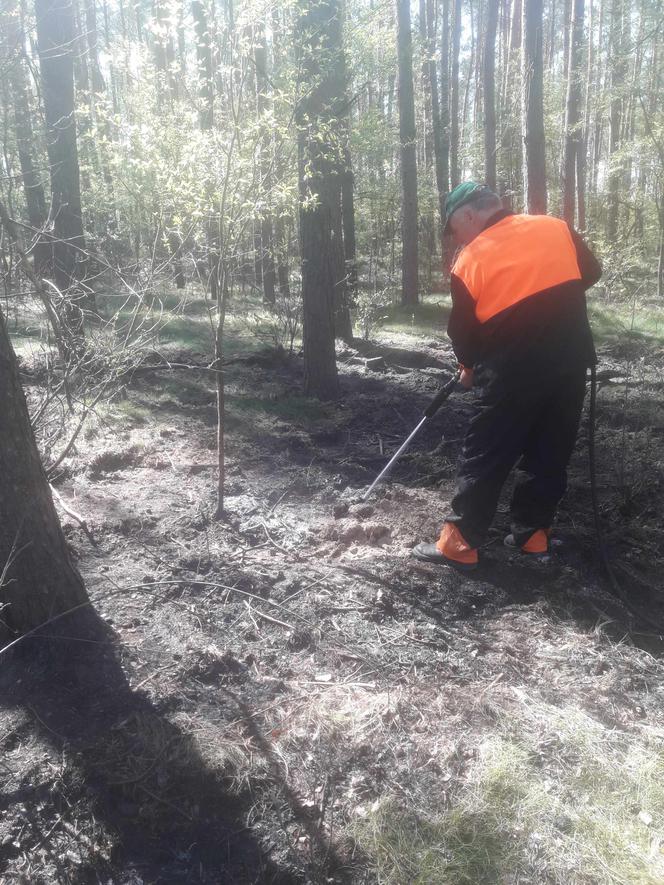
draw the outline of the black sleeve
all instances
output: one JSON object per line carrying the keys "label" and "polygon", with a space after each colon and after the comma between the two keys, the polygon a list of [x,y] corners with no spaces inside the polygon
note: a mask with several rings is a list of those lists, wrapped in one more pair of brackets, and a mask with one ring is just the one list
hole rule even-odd
{"label": "black sleeve", "polygon": [[475,303],[465,285],[460,278],[452,273],[451,278],[451,294],[453,304],[448,323],[447,332],[451,340],[455,354],[462,365],[468,368],[472,368],[479,357],[480,333],[480,325],[475,314]]}
{"label": "black sleeve", "polygon": [[584,289],[588,289],[600,279],[602,274],[602,269],[598,260],[589,248],[581,236],[572,227],[568,225],[576,249],[578,266],[582,276],[582,281]]}

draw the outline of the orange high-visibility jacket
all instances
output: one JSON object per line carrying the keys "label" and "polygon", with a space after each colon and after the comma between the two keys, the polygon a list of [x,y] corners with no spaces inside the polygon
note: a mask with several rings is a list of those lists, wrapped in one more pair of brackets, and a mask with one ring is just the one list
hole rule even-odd
{"label": "orange high-visibility jacket", "polygon": [[456,353],[461,363],[469,367],[480,361],[500,367],[523,368],[524,359],[533,369],[540,365],[548,370],[572,364],[592,364],[595,358],[585,305],[585,290],[599,278],[601,270],[597,261],[580,237],[562,220],[546,216],[517,215],[501,210],[490,218],[484,230],[461,251],[452,269],[451,284],[453,306],[448,329]]}

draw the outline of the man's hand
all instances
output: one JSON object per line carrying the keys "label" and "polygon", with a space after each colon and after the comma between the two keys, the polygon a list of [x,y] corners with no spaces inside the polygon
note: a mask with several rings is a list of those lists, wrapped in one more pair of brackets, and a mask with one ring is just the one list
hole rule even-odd
{"label": "man's hand", "polygon": [[471,389],[473,385],[473,369],[471,368],[463,367],[461,371],[460,378],[460,382],[462,386],[466,389]]}

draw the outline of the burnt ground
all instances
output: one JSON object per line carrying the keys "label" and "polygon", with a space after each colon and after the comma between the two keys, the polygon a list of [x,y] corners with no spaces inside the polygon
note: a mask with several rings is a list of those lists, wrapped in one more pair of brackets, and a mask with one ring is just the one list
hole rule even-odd
{"label": "burnt ground", "polygon": [[[359,497],[413,426],[454,360],[439,338],[396,332],[339,352],[342,392],[339,403],[321,404],[301,397],[302,359],[268,351],[233,360],[227,371],[226,518],[216,521],[215,400],[211,374],[192,370],[142,372],[129,381],[123,394],[93,418],[55,485],[61,497],[86,520],[92,540],[69,515],[61,517],[106,636],[76,646],[74,657],[54,674],[41,650],[44,638],[29,640],[4,666],[5,699],[1,726],[0,883],[170,883],[439,882],[437,874],[394,873],[384,878],[355,824],[371,817],[386,799],[409,811],[455,808],[484,739],[503,715],[518,724],[533,706],[578,711],[612,734],[662,733],[664,722],[660,633],[664,624],[661,536],[664,416],[661,349],[642,340],[605,343],[602,354],[597,433],[600,498],[607,547],[629,609],[611,593],[597,557],[587,471],[587,417],[584,423],[556,529],[559,545],[548,568],[530,567],[501,544],[508,527],[505,499],[477,573],[469,577],[408,558],[417,541],[435,539],[453,489],[455,466],[474,395],[458,391],[426,427],[386,483],[364,504]],[[548,878],[537,864],[508,879],[497,862],[473,878],[452,871],[445,882],[656,881],[657,849],[651,878]],[[207,362],[202,353],[172,355],[190,364]],[[364,365],[369,357],[383,357],[374,372]]]}

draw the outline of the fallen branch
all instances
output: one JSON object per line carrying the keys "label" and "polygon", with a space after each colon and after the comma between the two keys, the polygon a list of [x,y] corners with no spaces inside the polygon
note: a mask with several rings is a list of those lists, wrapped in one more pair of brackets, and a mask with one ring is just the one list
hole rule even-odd
{"label": "fallen branch", "polygon": [[67,505],[52,484],[50,486],[51,491],[59,504],[66,514],[76,521],[84,531],[94,547],[98,546],[97,542],[83,517]]}

